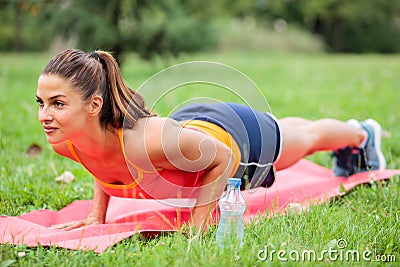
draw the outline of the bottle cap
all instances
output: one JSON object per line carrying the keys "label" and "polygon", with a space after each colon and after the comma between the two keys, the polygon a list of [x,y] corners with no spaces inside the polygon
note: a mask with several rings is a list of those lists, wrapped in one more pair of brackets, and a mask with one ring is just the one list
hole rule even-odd
{"label": "bottle cap", "polygon": [[239,187],[241,184],[241,179],[239,178],[228,178],[227,185],[232,185],[236,187]]}

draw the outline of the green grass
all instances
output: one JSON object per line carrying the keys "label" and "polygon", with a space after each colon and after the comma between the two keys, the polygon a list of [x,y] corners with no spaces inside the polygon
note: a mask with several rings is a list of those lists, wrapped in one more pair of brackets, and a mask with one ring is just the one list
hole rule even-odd
{"label": "green grass", "polygon": [[[318,253],[333,246],[338,239],[346,239],[348,250],[357,250],[361,253],[368,249],[377,255],[394,255],[399,263],[400,259],[400,194],[400,181],[398,176],[385,183],[376,183],[366,186],[360,186],[345,196],[317,206],[312,206],[308,212],[298,215],[278,215],[272,218],[262,217],[246,226],[244,246],[236,255],[232,247],[223,252],[215,246],[215,228],[203,235],[166,234],[153,237],[137,236],[124,240],[99,255],[89,251],[72,251],[59,248],[27,248],[23,246],[0,245],[0,266],[209,266],[262,266],[272,262],[259,260],[263,249],[293,251],[313,250]],[[345,120],[354,117],[360,119],[372,117],[381,123],[385,131],[382,147],[388,161],[388,168],[400,168],[400,114],[397,102],[400,98],[400,56],[364,55],[291,54],[259,52],[230,52],[184,55],[167,63],[160,60],[151,63],[143,62],[130,54],[123,68],[124,77],[132,88],[137,88],[153,74],[172,64],[195,60],[209,60],[223,63],[238,69],[254,81],[264,94],[273,112],[277,117],[298,116],[314,119],[322,117],[331,117]],[[36,117],[35,91],[38,74],[51,56],[44,54],[0,54],[0,214],[14,216],[34,210],[45,208],[57,210],[78,199],[90,199],[92,195],[92,178],[81,166],[58,156],[52,151],[46,141]],[[168,114],[180,101],[200,95],[216,99],[235,100],[234,96],[215,86],[197,84],[183,87],[162,97],[154,109],[161,114]],[[53,179],[66,170],[72,171],[78,179],[70,185],[57,184]],[[369,263],[365,261],[331,261],[326,257],[320,265],[347,265],[362,266]],[[44,149],[43,154],[35,158],[26,157],[25,150],[33,143],[37,143]],[[309,158],[330,168],[329,153],[320,153]],[[151,101],[160,96],[160,88],[141,92]],[[289,264],[295,266],[314,266],[314,261],[296,261]],[[246,96],[251,103],[259,104],[258,95]],[[277,266],[283,265],[275,253],[272,265]],[[26,253],[19,257],[21,251]]]}

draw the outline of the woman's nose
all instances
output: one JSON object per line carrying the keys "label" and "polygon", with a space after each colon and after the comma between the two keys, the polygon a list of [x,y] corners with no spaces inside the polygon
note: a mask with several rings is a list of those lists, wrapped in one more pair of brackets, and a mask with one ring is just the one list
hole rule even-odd
{"label": "woman's nose", "polygon": [[41,107],[40,109],[39,107],[38,115],[39,121],[42,123],[47,121],[51,121],[53,118],[53,116],[50,111],[47,107]]}

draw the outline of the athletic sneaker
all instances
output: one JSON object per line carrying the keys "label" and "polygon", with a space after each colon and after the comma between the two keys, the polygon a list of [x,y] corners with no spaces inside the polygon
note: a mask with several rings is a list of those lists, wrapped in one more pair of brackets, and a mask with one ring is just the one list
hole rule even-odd
{"label": "athletic sneaker", "polygon": [[368,119],[360,123],[362,127],[368,134],[368,139],[363,148],[361,148],[361,156],[364,157],[364,161],[366,166],[366,170],[382,170],[386,168],[386,161],[381,149],[382,130],[379,123],[372,119]]}
{"label": "athletic sneaker", "polygon": [[382,130],[380,124],[370,118],[368,120],[361,122],[354,120],[347,121],[347,123],[363,130],[369,135],[363,147],[359,148],[355,148],[347,147],[333,152],[333,171],[335,176],[341,176],[348,177],[355,173],[371,170],[381,170],[386,168],[386,161],[381,150],[381,144]]}

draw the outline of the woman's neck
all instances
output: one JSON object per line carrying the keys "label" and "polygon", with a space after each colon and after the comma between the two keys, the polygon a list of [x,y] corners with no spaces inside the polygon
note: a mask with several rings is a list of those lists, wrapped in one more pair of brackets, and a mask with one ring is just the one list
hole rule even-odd
{"label": "woman's neck", "polygon": [[86,129],[79,135],[70,140],[76,149],[90,157],[100,159],[105,159],[113,155],[116,151],[120,151],[120,143],[117,129],[112,130],[108,130],[102,127],[89,127]]}

